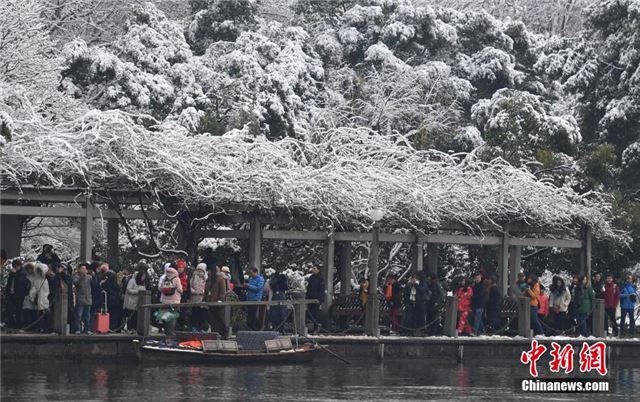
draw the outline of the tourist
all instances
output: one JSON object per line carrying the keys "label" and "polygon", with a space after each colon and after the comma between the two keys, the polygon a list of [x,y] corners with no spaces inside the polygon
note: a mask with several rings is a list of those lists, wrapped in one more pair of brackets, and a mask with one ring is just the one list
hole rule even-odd
{"label": "tourist", "polygon": [[310,318],[313,322],[313,333],[317,332],[318,330],[320,319],[320,305],[325,301],[325,286],[324,281],[320,273],[320,267],[316,265],[312,268],[310,277],[307,280],[306,299],[315,299],[319,301],[319,304],[309,304],[307,308]]}
{"label": "tourist", "polygon": [[30,286],[30,282],[27,276],[27,272],[23,268],[21,258],[14,258],[11,263],[11,271],[8,276],[7,284],[5,289],[6,295],[6,308],[7,313],[5,318],[9,327],[18,329],[25,325],[23,314],[23,306],[25,297],[29,294]]}
{"label": "tourist", "polygon": [[[220,272],[208,278],[205,291],[207,299],[207,302],[214,303],[226,301],[225,300],[226,295],[229,290],[225,275],[221,272]],[[208,311],[209,318],[209,322],[212,331],[218,332],[225,340],[228,335],[228,329],[224,314],[224,307],[210,307]],[[252,323],[249,328],[254,329],[251,325],[256,325]],[[248,306],[252,308],[256,306]],[[247,295],[249,297],[249,291]]]}
{"label": "tourist", "polygon": [[464,278],[460,278],[458,281],[458,287],[455,292],[455,295],[458,300],[458,323],[457,328],[458,334],[463,335],[465,334],[470,335],[472,332],[472,328],[469,322],[469,315],[471,311],[471,301],[473,294],[473,289],[471,285],[471,281],[469,281]]}
{"label": "tourist", "polygon": [[575,289],[576,313],[577,326],[579,334],[586,337],[589,333],[587,324],[587,320],[593,309],[595,294],[591,286],[590,285],[586,276],[578,276],[578,282]]}
{"label": "tourist", "polygon": [[133,275],[131,268],[125,267],[116,273],[116,281],[119,287],[120,291],[120,298],[123,303],[126,295],[127,286],[129,282]]}
{"label": "tourist", "polygon": [[137,312],[139,305],[139,293],[147,289],[146,286],[146,281],[147,273],[139,271],[131,278],[127,281],[123,305],[123,320],[124,318],[123,328],[125,324],[128,331],[137,331]]}
{"label": "tourist", "polygon": [[620,302],[620,290],[617,284],[613,280],[613,275],[607,274],[605,280],[604,290],[602,294],[604,299],[605,309],[605,329],[608,336],[609,334],[609,325],[611,325],[613,331],[613,335],[619,335],[619,329],[616,320],[616,312],[618,305]]}
{"label": "tourist", "polygon": [[42,332],[46,332],[47,328],[46,316],[49,310],[49,283],[46,276],[49,269],[47,265],[41,262],[36,264],[35,269],[35,274],[32,280],[28,298],[35,313],[36,320],[40,320],[36,327]]}
{"label": "tourist", "polygon": [[[175,268],[171,267],[166,268],[163,280],[159,283],[160,301],[163,304],[180,304],[183,290],[181,282],[178,276],[178,272]],[[169,337],[175,337],[175,332],[176,318],[170,317],[163,320],[163,326],[164,334]],[[161,316],[169,316],[167,309],[159,311]]]}
{"label": "tourist", "polygon": [[38,318],[37,315],[37,310],[34,304],[31,300],[30,296],[31,290],[36,279],[35,272],[35,262],[28,262],[24,264],[24,269],[26,273],[27,280],[29,281],[29,291],[25,297],[23,303],[22,307],[23,311],[23,319],[24,321],[20,328],[30,328]]}
{"label": "tourist", "polygon": [[591,287],[592,287],[594,292],[595,298],[602,299],[604,298],[603,294],[605,289],[604,283],[602,281],[601,274],[596,272],[592,277]]}
{"label": "tourist", "polygon": [[529,287],[526,280],[526,276],[524,272],[519,272],[518,274],[518,278],[516,282],[517,287],[520,294],[524,294],[525,290]]}
{"label": "tourist", "polygon": [[[271,298],[272,301],[281,301],[286,299],[286,293],[289,289],[287,276],[279,272],[272,275],[270,280]],[[284,324],[287,317],[287,310],[286,306],[280,306],[272,305],[269,310],[270,314],[270,318],[272,325],[272,329],[276,331],[284,332]]]}
{"label": "tourist", "polygon": [[229,266],[223,266],[220,271],[222,272],[226,282],[227,288],[230,292],[234,290],[234,286],[231,275]]}
{"label": "tourist", "polygon": [[[207,271],[207,264],[200,262],[202,263],[197,264],[189,282],[191,292],[189,301],[192,303],[200,303],[204,301],[206,286],[208,278]],[[208,327],[206,323],[207,319],[208,309],[205,307],[193,307],[192,310],[191,323],[193,331],[203,331]]]}
{"label": "tourist", "polygon": [[497,283],[497,277],[494,275],[490,275],[486,282],[488,289],[488,296],[486,306],[487,326],[494,330],[498,330],[501,325],[500,312],[502,297],[498,288]]}
{"label": "tourist", "polygon": [[187,266],[186,261],[182,259],[178,259],[175,264],[175,267],[178,273],[178,277],[181,283],[183,290],[181,301],[183,303],[189,300],[190,296],[190,290],[188,276]]}
{"label": "tourist", "polygon": [[571,294],[569,290],[565,285],[563,278],[559,276],[554,276],[550,288],[550,298],[549,302],[553,317],[553,324],[555,329],[558,333],[563,332],[566,328],[566,324],[569,306],[571,302]]}
{"label": "tourist", "polygon": [[397,277],[395,275],[391,275],[387,278],[387,282],[385,286],[385,299],[389,305],[390,309],[390,314],[391,330],[396,332],[396,333],[400,331],[399,314],[402,307],[402,289],[400,285],[397,281]]}
{"label": "tourist", "polygon": [[530,306],[531,328],[534,332],[534,335],[543,335],[544,331],[538,315],[540,305],[539,301],[540,293],[540,285],[537,276],[534,274],[530,274],[527,278],[527,284],[528,286],[525,291],[525,295],[530,298]]}
{"label": "tourist", "polygon": [[50,287],[50,292],[49,297],[50,303],[50,307],[52,314],[49,315],[48,326],[50,331],[53,331],[54,327],[54,317],[53,313],[58,295],[62,289],[65,289],[67,294],[67,315],[69,327],[73,326],[73,319],[75,311],[74,306],[73,284],[71,275],[63,265],[59,262],[53,262],[50,267],[49,273],[54,272],[49,283]]}
{"label": "tourist", "polygon": [[[249,269],[249,280],[243,285],[246,289],[246,300],[251,301],[258,302],[262,300],[264,289],[264,278],[259,273],[257,268],[253,267]],[[258,305],[249,305],[247,309],[247,324],[250,330],[259,330],[257,313],[258,309]]]}
{"label": "tourist", "polygon": [[50,268],[52,268],[52,264],[61,262],[60,258],[57,255],[53,250],[53,246],[49,244],[44,244],[42,250],[41,254],[37,255],[37,261],[46,264]]}
{"label": "tourist", "polygon": [[201,263],[205,264],[207,268],[207,271],[213,271],[211,276],[215,276],[216,273],[217,275],[217,260],[214,254],[213,248],[209,247],[208,246],[205,250],[204,255],[201,261]]}
{"label": "tourist", "polygon": [[368,300],[368,290],[369,286],[368,281],[366,278],[361,278],[359,281],[358,298],[360,305],[360,306],[363,311],[367,308],[366,307]]}
{"label": "tourist", "polygon": [[484,332],[483,314],[488,298],[487,289],[483,281],[482,273],[478,272],[473,275],[474,284],[473,285],[473,292],[471,300],[471,307],[473,314],[473,332],[470,336],[477,336]]}
{"label": "tourist", "polygon": [[98,282],[104,295],[103,299],[106,295],[106,301],[107,305],[103,306],[105,311],[109,313],[109,329],[112,331],[116,331],[120,329],[122,314],[122,307],[120,297],[120,289],[117,283],[116,275],[110,268],[109,263],[103,262],[100,266],[98,278]]}
{"label": "tourist", "polygon": [[579,282],[579,275],[573,275],[572,278],[571,283],[568,288],[571,296],[571,301],[569,305],[568,311],[568,315],[571,321],[575,324],[577,323],[577,305],[576,292]]}
{"label": "tourist", "polygon": [[104,294],[98,279],[100,267],[100,261],[94,261],[89,264],[88,274],[92,277],[91,288],[92,302],[90,314],[90,318],[91,322],[90,327],[92,330],[94,327],[94,322],[96,314],[101,311],[102,307],[104,303]]}
{"label": "tourist", "polygon": [[73,278],[73,283],[75,290],[75,304],[74,315],[75,319],[74,324],[74,332],[77,334],[83,333],[92,334],[91,321],[90,315],[92,303],[92,287],[94,279],[89,273],[89,268],[87,263],[81,263],[78,268],[78,273]]}
{"label": "tourist", "polygon": [[441,308],[443,307],[446,294],[443,288],[439,282],[439,278],[436,274],[432,273],[429,276],[429,291],[431,296],[427,302],[427,315],[432,322],[427,332],[432,335],[439,333],[440,329]]}
{"label": "tourist", "polygon": [[625,324],[627,315],[629,318],[629,333],[631,336],[635,336],[635,306],[637,302],[637,295],[636,293],[637,289],[634,283],[632,275],[627,275],[625,283],[620,292],[621,308],[620,336],[624,333]]}

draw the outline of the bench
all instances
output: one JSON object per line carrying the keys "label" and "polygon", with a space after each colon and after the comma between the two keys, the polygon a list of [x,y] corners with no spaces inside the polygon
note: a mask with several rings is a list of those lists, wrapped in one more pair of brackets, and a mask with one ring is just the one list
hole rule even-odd
{"label": "bench", "polygon": [[[360,304],[359,295],[355,293],[345,296],[339,296],[335,297],[331,310],[331,316],[335,319],[339,319],[346,320],[346,322],[353,320],[357,320],[365,313]],[[391,308],[389,302],[381,295],[379,295],[379,303],[380,319],[389,319]],[[400,317],[404,315],[404,306],[401,307],[399,314]]]}

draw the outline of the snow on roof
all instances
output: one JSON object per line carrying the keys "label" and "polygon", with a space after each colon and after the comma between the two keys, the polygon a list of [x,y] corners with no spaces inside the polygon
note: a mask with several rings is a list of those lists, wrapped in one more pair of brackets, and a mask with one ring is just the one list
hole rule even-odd
{"label": "snow on roof", "polygon": [[91,111],[78,119],[49,128],[36,120],[17,122],[13,140],[6,144],[0,163],[0,189],[30,185],[52,186],[56,188],[81,187],[88,190],[113,189],[151,192],[182,201],[186,205],[203,205],[218,210],[228,204],[242,203],[250,209],[304,213],[329,224],[371,227],[370,210],[378,209],[384,212],[383,226],[421,230],[458,222],[472,230],[487,226],[499,228],[506,222],[519,222],[555,231],[575,232],[585,225],[590,225],[597,237],[616,238],[618,233],[611,227],[610,202],[605,196],[597,193],[578,195],[569,187],[561,187],[539,180],[524,168],[517,168],[500,159],[484,163],[473,154],[448,154],[431,150],[415,150],[403,136],[384,136],[363,128],[319,129],[306,140],[290,138],[274,141],[261,137],[253,137],[243,130],[234,130],[222,136],[192,135],[180,126],[167,123],[163,126],[146,128],[139,124],[140,118],[118,111]]}

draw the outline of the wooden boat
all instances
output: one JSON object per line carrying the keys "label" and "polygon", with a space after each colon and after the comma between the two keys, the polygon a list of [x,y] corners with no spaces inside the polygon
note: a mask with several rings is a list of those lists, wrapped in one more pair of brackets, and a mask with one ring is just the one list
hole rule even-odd
{"label": "wooden boat", "polygon": [[237,353],[215,352],[205,352],[201,350],[195,350],[172,348],[161,348],[156,346],[144,345],[142,343],[138,349],[138,356],[144,361],[158,361],[179,363],[184,362],[214,364],[252,364],[261,365],[310,363],[321,349],[312,345],[304,345],[300,349],[283,350],[275,352],[241,352]]}
{"label": "wooden boat", "polygon": [[215,364],[291,364],[311,362],[321,348],[311,343],[306,343],[294,348],[289,337],[271,337],[267,335],[266,339],[254,339],[261,334],[254,333],[252,337],[253,343],[247,343],[245,338],[243,344],[239,347],[236,341],[214,339],[208,337],[196,336],[190,340],[184,342],[184,334],[180,337],[182,341],[161,341],[153,340],[145,342],[135,340],[138,357],[144,361],[183,362]]}

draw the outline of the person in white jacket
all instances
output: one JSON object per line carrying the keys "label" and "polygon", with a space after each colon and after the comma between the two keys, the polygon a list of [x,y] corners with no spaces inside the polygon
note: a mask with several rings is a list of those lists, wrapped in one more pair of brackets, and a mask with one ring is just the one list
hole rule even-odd
{"label": "person in white jacket", "polygon": [[28,297],[31,305],[36,310],[40,325],[35,326],[42,332],[45,331],[47,325],[45,315],[48,314],[49,306],[49,285],[46,276],[46,274],[49,269],[47,265],[43,263],[36,263],[34,276],[32,279],[31,287]]}
{"label": "person in white jacket", "polygon": [[568,310],[571,300],[571,294],[564,281],[561,276],[554,276],[550,288],[550,298],[549,302],[551,311],[553,312],[554,324],[554,328],[559,331],[565,330],[566,326]]}
{"label": "person in white jacket", "polygon": [[126,324],[127,330],[134,331],[137,329],[137,311],[139,300],[138,296],[140,291],[146,290],[145,284],[146,282],[146,272],[138,272],[135,276],[128,281],[124,298],[124,317]]}

